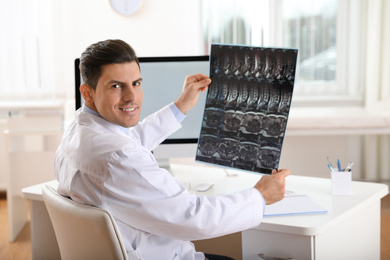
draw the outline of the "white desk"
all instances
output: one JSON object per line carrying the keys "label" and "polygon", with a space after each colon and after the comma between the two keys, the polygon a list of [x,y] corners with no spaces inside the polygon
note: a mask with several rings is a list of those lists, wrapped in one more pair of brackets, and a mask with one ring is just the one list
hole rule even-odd
{"label": "white desk", "polygon": [[287,189],[309,195],[314,201],[329,210],[327,214],[293,216],[275,217],[266,217],[260,226],[242,233],[243,259],[258,259],[257,254],[261,253],[268,255],[287,258],[324,260],[333,259],[380,259],[380,200],[388,194],[388,188],[385,184],[352,182],[352,196],[331,196],[330,191],[330,179],[326,179],[290,176],[287,182]]}
{"label": "white desk", "polygon": [[[352,182],[352,196],[331,196],[330,179],[325,179],[295,176],[288,176],[286,189],[306,194],[329,211],[327,214],[295,216],[265,217],[261,225],[253,229],[242,232],[243,259],[260,259],[257,254],[262,253],[273,256],[282,257],[291,257],[298,259],[380,259],[380,199],[388,194],[388,187],[384,184]],[[254,174],[230,170],[228,172],[237,176],[228,176],[223,169],[203,166],[193,166],[172,164],[172,172],[175,178],[186,185],[190,185],[190,191],[198,194],[213,195],[224,194],[252,187],[261,176]],[[60,259],[55,238],[41,194],[42,186],[46,184],[56,187],[56,180],[48,183],[32,186],[22,190],[23,197],[29,199],[31,204],[31,227],[33,259]],[[193,190],[198,183],[206,182],[216,183],[210,191],[200,193]]]}

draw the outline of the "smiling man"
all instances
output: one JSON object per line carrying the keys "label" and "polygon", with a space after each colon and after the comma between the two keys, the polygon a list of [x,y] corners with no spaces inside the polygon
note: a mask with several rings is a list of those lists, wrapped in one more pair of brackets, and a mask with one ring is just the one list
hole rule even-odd
{"label": "smiling man", "polygon": [[142,104],[143,94],[141,84],[142,80],[137,62],[133,60],[133,62],[121,64],[110,64],[102,66],[102,72],[95,88],[92,87],[86,84],[82,84],[80,88],[81,93],[85,100],[86,105],[100,114],[104,118],[113,123],[126,128],[134,126],[138,123]]}
{"label": "smiling man", "polygon": [[[201,74],[191,75],[186,77],[181,95],[175,101],[139,122],[143,99],[142,80],[138,60],[134,51],[128,44],[120,40],[107,40],[90,45],[82,54],[80,60],[80,68],[84,84],[79,89],[86,103],[75,113],[75,121],[67,128],[55,157],[54,168],[56,177],[59,183],[58,192],[69,197],[78,202],[97,206],[108,210],[115,219],[125,244],[129,259],[205,259],[205,254],[196,251],[190,240],[196,240],[214,237],[244,230],[258,225],[261,221],[265,204],[276,202],[284,197],[285,177],[289,174],[289,170],[283,170],[270,176],[263,176],[254,188],[223,196],[196,196],[190,193],[165,170],[159,167],[151,151],[181,126],[180,121],[184,119],[185,115],[196,103],[200,92],[204,92],[211,81],[209,77]],[[223,259],[210,256],[206,256],[210,259]],[[145,86],[156,88],[160,86]]]}

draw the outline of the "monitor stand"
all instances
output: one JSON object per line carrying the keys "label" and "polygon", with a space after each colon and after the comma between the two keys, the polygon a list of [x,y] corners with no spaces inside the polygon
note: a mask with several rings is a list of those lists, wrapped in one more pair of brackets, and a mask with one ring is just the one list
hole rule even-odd
{"label": "monitor stand", "polygon": [[158,162],[159,167],[165,169],[172,174],[172,172],[170,164],[170,159],[168,158],[156,158],[157,164]]}

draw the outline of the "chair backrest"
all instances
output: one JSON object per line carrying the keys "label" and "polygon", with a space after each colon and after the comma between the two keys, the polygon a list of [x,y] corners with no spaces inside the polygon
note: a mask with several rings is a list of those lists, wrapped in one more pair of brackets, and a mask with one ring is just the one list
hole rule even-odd
{"label": "chair backrest", "polygon": [[52,187],[46,186],[43,189],[43,199],[48,210],[58,243],[62,260],[93,259],[128,259],[125,248],[123,243],[117,226],[114,219],[109,212],[99,208],[78,203],[57,193]]}

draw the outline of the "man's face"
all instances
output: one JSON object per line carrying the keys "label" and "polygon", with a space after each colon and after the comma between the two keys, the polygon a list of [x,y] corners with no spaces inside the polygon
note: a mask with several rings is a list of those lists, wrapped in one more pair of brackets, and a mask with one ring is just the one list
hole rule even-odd
{"label": "man's face", "polygon": [[97,83],[96,91],[90,90],[91,97],[88,103],[86,99],[86,104],[91,108],[97,111],[105,119],[115,124],[125,127],[130,127],[135,126],[138,122],[142,105],[143,93],[141,85],[142,80],[139,68],[136,62],[129,63],[111,64],[102,66],[102,74]]}

